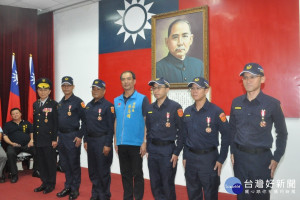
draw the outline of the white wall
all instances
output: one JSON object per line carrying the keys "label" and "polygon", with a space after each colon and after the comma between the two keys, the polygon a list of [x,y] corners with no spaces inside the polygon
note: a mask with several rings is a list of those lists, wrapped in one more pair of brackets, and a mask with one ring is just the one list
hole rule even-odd
{"label": "white wall", "polygon": [[[75,93],[85,101],[86,103],[91,100],[90,87],[93,80],[98,77],[98,3],[93,4],[65,11],[61,11],[54,14],[54,33],[55,67],[55,75],[56,81],[55,90],[56,99],[59,100],[62,98],[62,93],[60,89],[60,79],[65,75],[69,75],[73,77],[76,86]],[[274,179],[283,180],[292,179],[296,180],[296,194],[289,195],[285,194],[273,195],[271,199],[276,200],[282,199],[295,200],[300,198],[300,191],[297,187],[297,184],[300,184],[300,175],[298,167],[300,163],[300,157],[298,152],[299,148],[300,134],[300,119],[295,119],[287,118],[286,120],[289,134],[286,152],[279,165]],[[224,184],[227,178],[232,177],[233,173],[229,157],[228,157],[223,166],[221,178],[220,192],[226,192],[224,188]],[[180,159],[176,179],[176,184],[185,185],[184,172],[182,165],[182,159],[180,155]],[[120,173],[118,158],[114,151],[114,156],[112,168],[112,173]],[[83,167],[87,167],[87,159],[85,150],[82,148],[81,164]],[[144,159],[144,172],[145,178],[149,178],[146,156]]]}
{"label": "white wall", "polygon": [[[92,99],[91,92],[91,86],[94,79],[98,78],[98,7],[98,3],[88,5],[64,11],[60,11],[54,14],[54,47],[55,69],[55,97],[58,102],[63,96],[60,86],[61,80],[62,77],[68,75],[73,77],[75,88],[74,93],[80,97],[87,104]],[[81,162],[83,167],[87,167],[87,158],[85,150],[82,147]]]}

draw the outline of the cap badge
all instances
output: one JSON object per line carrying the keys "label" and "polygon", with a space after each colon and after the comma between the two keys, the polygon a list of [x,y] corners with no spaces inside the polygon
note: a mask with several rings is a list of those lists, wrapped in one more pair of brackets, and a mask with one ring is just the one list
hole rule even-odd
{"label": "cap badge", "polygon": [[252,65],[249,65],[245,68],[248,70],[252,68]]}
{"label": "cap badge", "polygon": [[194,81],[199,81],[199,78],[195,78]]}

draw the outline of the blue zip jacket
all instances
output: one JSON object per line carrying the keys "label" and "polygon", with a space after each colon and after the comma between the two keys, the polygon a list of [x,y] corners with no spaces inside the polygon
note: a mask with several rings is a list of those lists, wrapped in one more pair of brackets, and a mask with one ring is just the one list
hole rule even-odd
{"label": "blue zip jacket", "polygon": [[135,91],[125,104],[124,97],[123,99],[123,94],[119,96],[114,99],[114,103],[116,116],[116,135],[117,145],[124,145],[141,146],[143,142],[144,138],[144,133],[145,123],[142,110],[142,106],[145,96]]}

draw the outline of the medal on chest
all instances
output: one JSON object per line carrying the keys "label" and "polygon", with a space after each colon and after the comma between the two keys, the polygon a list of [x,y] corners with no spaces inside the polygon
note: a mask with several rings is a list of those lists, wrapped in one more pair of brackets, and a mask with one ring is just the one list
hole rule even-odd
{"label": "medal on chest", "polygon": [[102,119],[101,115],[102,109],[98,109],[98,121],[101,121]]}
{"label": "medal on chest", "polygon": [[207,125],[206,132],[209,133],[212,131],[210,126],[211,118],[212,117],[207,117],[207,120],[206,118]]}
{"label": "medal on chest", "polygon": [[48,121],[47,117],[48,115],[49,110],[47,109],[45,109],[45,118],[44,122],[47,123]]}
{"label": "medal on chest", "polygon": [[260,126],[262,127],[266,127],[265,117],[265,113],[266,113],[265,109],[262,109],[261,111],[261,115],[262,121],[261,119]]}
{"label": "medal on chest", "polygon": [[168,111],[166,114],[167,121],[166,123],[166,127],[170,127],[171,126],[169,121],[170,119],[170,113]]}
{"label": "medal on chest", "polygon": [[69,115],[67,116],[71,116],[72,115],[71,111],[72,105],[69,105],[69,109],[67,114]]}

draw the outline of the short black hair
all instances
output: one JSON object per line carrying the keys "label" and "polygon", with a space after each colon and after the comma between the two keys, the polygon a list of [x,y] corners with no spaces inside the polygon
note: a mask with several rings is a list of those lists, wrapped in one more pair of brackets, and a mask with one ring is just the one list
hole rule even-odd
{"label": "short black hair", "polygon": [[16,107],[14,109],[13,107],[10,111],[10,115],[13,111],[17,110],[21,113],[22,113],[20,109]]}
{"label": "short black hair", "polygon": [[130,73],[131,74],[133,79],[135,80],[136,78],[135,74],[133,74],[135,73],[129,70],[127,71],[125,71],[121,73],[120,80],[122,80],[122,75],[125,73]]}
{"label": "short black hair", "polygon": [[189,27],[190,32],[193,32],[191,30],[191,26],[189,22],[187,20],[181,19],[177,19],[171,23],[168,28],[168,38],[170,36],[171,30],[174,25],[181,22],[186,23]]}

